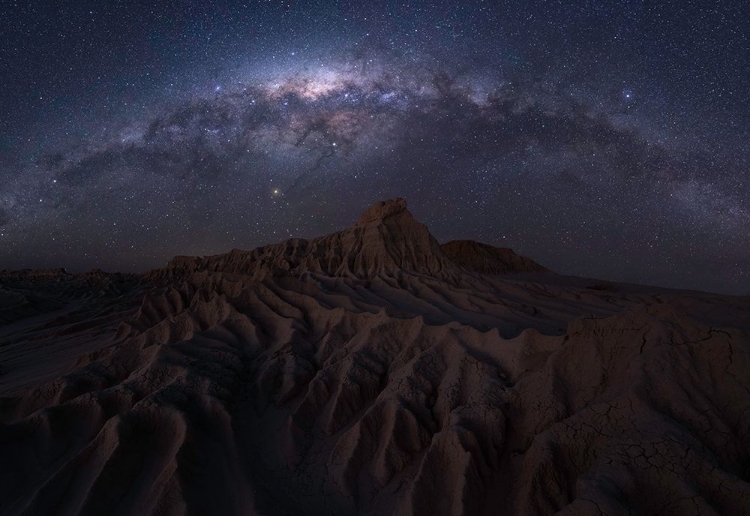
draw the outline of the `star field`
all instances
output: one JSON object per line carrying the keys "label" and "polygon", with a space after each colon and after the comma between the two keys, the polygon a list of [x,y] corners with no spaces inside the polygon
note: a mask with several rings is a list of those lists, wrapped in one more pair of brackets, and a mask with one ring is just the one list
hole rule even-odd
{"label": "star field", "polygon": [[235,247],[246,249],[292,237],[307,238],[344,228],[374,201],[401,195],[438,239],[469,238],[514,249],[561,273],[742,294],[750,293],[750,111],[746,97],[750,80],[749,14],[742,2],[403,2],[159,2],[158,7],[138,2],[81,2],[59,5],[53,2],[5,2],[0,9],[4,40],[0,53],[4,76],[0,96],[0,268],[65,267],[70,269],[141,270],[161,266],[175,254],[216,254]]}

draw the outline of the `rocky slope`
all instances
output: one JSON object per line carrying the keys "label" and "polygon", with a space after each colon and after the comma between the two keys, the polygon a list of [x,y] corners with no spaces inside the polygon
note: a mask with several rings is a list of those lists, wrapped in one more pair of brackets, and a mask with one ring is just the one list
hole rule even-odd
{"label": "rocky slope", "polygon": [[527,258],[516,254],[512,249],[495,247],[470,240],[455,240],[442,245],[441,248],[444,254],[454,263],[473,271],[491,275],[527,272],[535,273],[540,272],[550,272],[546,268]]}
{"label": "rocky slope", "polygon": [[[139,276],[39,274],[0,273],[4,323],[0,328],[0,508],[1,514],[516,514],[750,514],[750,476],[750,299],[618,284],[591,289],[592,281],[559,276],[512,252],[466,241],[438,245],[425,226],[414,220],[402,199],[377,204],[346,230],[308,241],[299,240],[211,257],[177,257],[162,269]],[[32,296],[49,301],[28,307]]]}

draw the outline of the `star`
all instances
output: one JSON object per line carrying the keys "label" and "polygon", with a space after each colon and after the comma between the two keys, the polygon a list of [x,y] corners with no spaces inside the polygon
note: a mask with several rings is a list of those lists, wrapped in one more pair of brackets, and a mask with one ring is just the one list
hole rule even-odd
{"label": "star", "polygon": [[[750,108],[737,93],[750,82],[743,52],[744,24],[725,3],[682,11],[673,3],[639,11],[639,30],[632,30],[630,6],[607,4],[607,24],[590,24],[584,32],[574,11],[512,0],[503,10],[499,3],[463,0],[426,9],[401,2],[398,8],[375,3],[362,9],[324,0],[281,9],[272,2],[240,3],[231,1],[181,13],[177,24],[169,3],[146,9],[104,2],[96,11],[97,24],[81,24],[81,10],[10,9],[5,62],[10,88],[0,93],[0,171],[0,230],[7,230],[0,251],[0,269],[33,265],[144,269],[161,264],[173,254],[199,249],[218,254],[240,241],[249,249],[294,229],[311,236],[348,225],[351,214],[380,199],[402,195],[438,236],[471,238],[526,250],[531,257],[560,272],[730,292],[750,292],[750,278],[741,274],[750,250],[750,178],[745,130]],[[48,229],[71,242],[70,249],[46,253]],[[196,221],[202,222],[200,241],[188,248]],[[660,234],[652,251],[638,235]],[[116,238],[97,231],[97,224],[117,229]],[[275,216],[282,201],[291,203],[283,218]],[[675,58],[675,41],[690,59]],[[701,38],[686,38],[686,27]]]}

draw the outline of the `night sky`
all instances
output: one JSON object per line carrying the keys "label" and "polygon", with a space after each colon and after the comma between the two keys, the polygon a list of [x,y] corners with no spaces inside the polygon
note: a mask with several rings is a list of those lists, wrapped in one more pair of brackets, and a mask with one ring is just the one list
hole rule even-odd
{"label": "night sky", "polygon": [[750,294],[750,9],[744,1],[668,1],[327,2],[133,1],[3,2],[0,6],[0,268],[57,267],[133,271],[162,266],[175,254],[215,254],[235,248],[249,249],[291,237],[309,238],[345,228],[373,201],[400,196],[440,241],[465,237],[516,250],[559,272],[617,280],[740,294]]}

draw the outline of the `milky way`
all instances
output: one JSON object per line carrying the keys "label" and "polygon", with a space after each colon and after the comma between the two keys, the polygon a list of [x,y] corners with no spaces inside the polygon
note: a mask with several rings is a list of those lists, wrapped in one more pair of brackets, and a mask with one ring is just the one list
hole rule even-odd
{"label": "milky way", "polygon": [[745,294],[750,292],[750,186],[747,90],[750,54],[743,24],[749,22],[740,2],[710,9],[681,2],[651,8],[640,2],[603,5],[565,2],[402,4],[275,3],[177,2],[153,9],[96,3],[71,6],[2,6],[3,34],[10,34],[1,62],[10,73],[2,89],[0,165],[0,268],[53,267],[141,270],[162,265],[174,254],[215,254],[236,247],[245,249],[291,237],[311,237],[347,226],[364,207],[379,199],[401,196],[438,239],[468,238],[512,248],[561,273]]}

